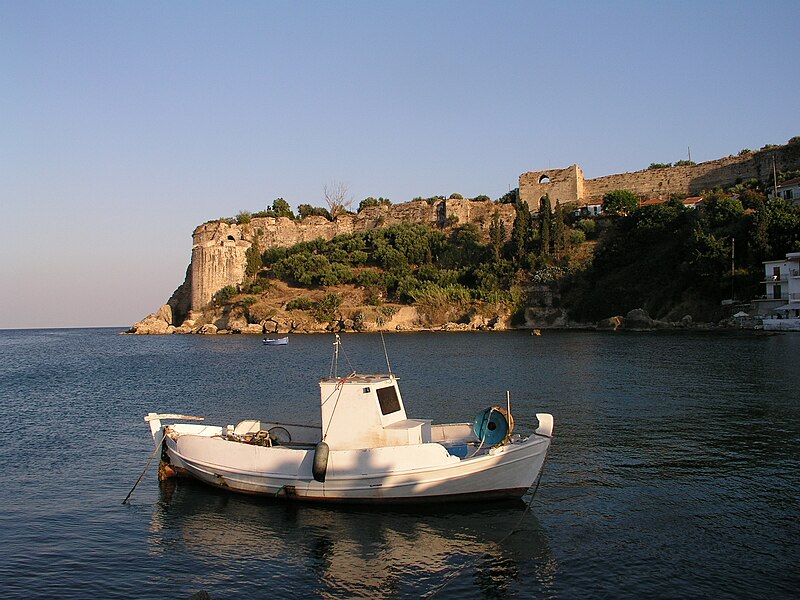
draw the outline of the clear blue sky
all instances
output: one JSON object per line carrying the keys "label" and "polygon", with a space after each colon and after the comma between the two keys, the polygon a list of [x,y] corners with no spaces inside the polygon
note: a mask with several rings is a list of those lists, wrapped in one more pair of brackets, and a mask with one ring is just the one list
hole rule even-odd
{"label": "clear blue sky", "polygon": [[588,178],[645,168],[652,162],[673,162],[691,156],[697,163],[800,135],[800,1],[749,2],[479,2],[459,1],[193,2],[0,0],[0,200],[3,228],[0,244],[0,327],[128,326],[159,307],[182,281],[190,258],[192,229],[209,219],[263,209],[281,196],[294,207],[301,203],[323,206],[323,185],[346,182],[356,203],[368,196],[385,196],[397,204],[419,196],[454,193],[500,197],[527,171],[579,164]]}

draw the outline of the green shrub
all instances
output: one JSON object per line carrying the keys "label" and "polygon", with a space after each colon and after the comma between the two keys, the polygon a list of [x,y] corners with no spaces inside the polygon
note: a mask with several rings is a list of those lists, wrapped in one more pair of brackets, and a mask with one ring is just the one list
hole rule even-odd
{"label": "green shrub", "polygon": [[309,216],[324,216],[327,220],[332,221],[333,219],[330,213],[327,209],[320,207],[314,207],[308,204],[300,204],[298,207],[298,213],[301,220]]}
{"label": "green shrub", "polygon": [[282,259],[287,257],[289,253],[288,248],[282,247],[272,247],[265,250],[262,254],[262,265],[271,265],[276,262]]}
{"label": "green shrub", "polygon": [[364,208],[368,207],[377,206],[389,206],[392,204],[391,200],[385,198],[379,197],[381,198],[368,197],[360,202],[357,212],[361,212]]}
{"label": "green shrub", "polygon": [[229,285],[219,290],[215,293],[213,297],[213,301],[220,305],[227,304],[231,302],[234,297],[239,293],[236,287]]}
{"label": "green shrub", "polygon": [[382,305],[376,309],[382,316],[390,318],[399,311],[398,310],[397,307],[389,305]]}
{"label": "green shrub", "polygon": [[286,304],[285,308],[287,311],[296,310],[310,310],[314,304],[310,298],[303,296],[301,296],[290,301]]}
{"label": "green shrub", "polygon": [[579,229],[583,231],[587,238],[591,236],[596,232],[597,225],[595,220],[591,219],[580,219],[576,224]]}
{"label": "green shrub", "polygon": [[365,269],[358,274],[355,280],[358,285],[365,287],[380,285],[384,283],[384,273],[370,269]]}
{"label": "green shrub", "polygon": [[370,256],[365,252],[361,250],[356,250],[349,253],[349,263],[355,266],[366,264]]}
{"label": "green shrub", "polygon": [[261,277],[265,274],[262,273],[253,281],[242,286],[241,292],[249,294],[259,295],[274,288],[274,285],[268,280]]}
{"label": "green shrub", "polygon": [[569,241],[572,246],[576,246],[581,244],[586,241],[586,233],[581,229],[569,229],[568,233]]}
{"label": "green shrub", "polygon": [[334,320],[336,316],[336,312],[340,306],[342,301],[340,295],[329,293],[323,299],[315,303],[312,309],[312,313],[315,319],[319,322],[329,322]]}

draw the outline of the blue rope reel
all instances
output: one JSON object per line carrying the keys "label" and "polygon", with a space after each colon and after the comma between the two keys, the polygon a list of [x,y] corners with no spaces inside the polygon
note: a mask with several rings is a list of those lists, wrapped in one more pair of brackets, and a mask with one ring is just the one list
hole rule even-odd
{"label": "blue rope reel", "polygon": [[495,446],[505,444],[509,439],[513,431],[514,424],[513,419],[506,409],[498,406],[492,406],[480,412],[476,417],[473,427],[473,431],[477,438],[484,444],[491,446]]}

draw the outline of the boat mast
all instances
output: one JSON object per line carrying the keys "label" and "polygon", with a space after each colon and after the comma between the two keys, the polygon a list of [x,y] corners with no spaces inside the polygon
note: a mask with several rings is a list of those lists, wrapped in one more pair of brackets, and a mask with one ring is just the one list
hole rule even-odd
{"label": "boat mast", "polygon": [[388,356],[388,353],[386,347],[383,331],[381,331],[380,334],[382,342],[389,376],[392,377],[392,372]]}

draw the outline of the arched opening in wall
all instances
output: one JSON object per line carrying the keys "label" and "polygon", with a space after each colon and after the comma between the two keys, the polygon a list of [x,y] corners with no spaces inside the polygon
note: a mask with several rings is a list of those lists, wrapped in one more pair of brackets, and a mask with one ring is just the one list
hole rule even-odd
{"label": "arched opening in wall", "polygon": [[232,235],[228,235],[227,238],[230,241],[236,241],[234,236]]}
{"label": "arched opening in wall", "polygon": [[545,175],[541,175],[538,181],[539,184],[548,183],[550,183],[551,182],[549,176]]}

